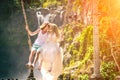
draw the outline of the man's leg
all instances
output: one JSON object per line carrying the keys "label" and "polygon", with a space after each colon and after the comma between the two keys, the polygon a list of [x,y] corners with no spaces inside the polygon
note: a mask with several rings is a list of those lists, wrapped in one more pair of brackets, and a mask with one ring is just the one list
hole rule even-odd
{"label": "man's leg", "polygon": [[29,56],[29,60],[26,66],[29,68],[31,67],[33,59],[34,56],[36,51],[34,50],[32,50]]}
{"label": "man's leg", "polygon": [[40,51],[38,51],[35,56],[32,66],[33,68],[34,66],[38,60],[40,53]]}

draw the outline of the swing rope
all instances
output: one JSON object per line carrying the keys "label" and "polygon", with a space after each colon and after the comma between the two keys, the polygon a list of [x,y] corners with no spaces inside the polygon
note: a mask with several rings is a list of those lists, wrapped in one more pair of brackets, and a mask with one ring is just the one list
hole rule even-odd
{"label": "swing rope", "polygon": [[[21,5],[22,9],[25,22],[25,25],[28,26],[26,14],[25,12],[23,0],[21,0]],[[27,32],[28,37],[28,41],[29,49],[31,50],[32,43],[30,37],[28,33]]]}

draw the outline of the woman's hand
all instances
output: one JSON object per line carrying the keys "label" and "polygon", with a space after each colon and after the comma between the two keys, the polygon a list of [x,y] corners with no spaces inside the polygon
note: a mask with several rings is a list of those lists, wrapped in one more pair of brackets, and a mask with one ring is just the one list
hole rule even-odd
{"label": "woman's hand", "polygon": [[42,63],[41,62],[38,66],[38,70],[41,71],[41,67]]}
{"label": "woman's hand", "polygon": [[41,66],[40,67],[39,65],[38,70],[41,71]]}
{"label": "woman's hand", "polygon": [[48,71],[49,72],[51,72],[52,71],[52,67],[53,63],[51,63],[49,68]]}
{"label": "woman's hand", "polygon": [[51,66],[48,70],[48,72],[51,72],[52,71],[52,67]]}

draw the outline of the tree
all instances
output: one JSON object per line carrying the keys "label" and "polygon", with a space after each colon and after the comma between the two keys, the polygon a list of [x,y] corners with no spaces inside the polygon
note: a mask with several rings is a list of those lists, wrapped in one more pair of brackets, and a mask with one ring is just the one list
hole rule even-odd
{"label": "tree", "polygon": [[99,35],[98,22],[98,12],[97,7],[98,9],[97,5],[98,7],[98,1],[96,0],[92,0],[92,4],[93,6],[92,7],[93,11],[92,9],[93,14],[92,12],[93,16],[93,27],[94,25],[93,30],[93,40],[94,54],[93,53],[94,61],[94,72],[91,77],[92,78],[96,78],[94,79],[102,77],[100,75],[100,56],[99,43]]}

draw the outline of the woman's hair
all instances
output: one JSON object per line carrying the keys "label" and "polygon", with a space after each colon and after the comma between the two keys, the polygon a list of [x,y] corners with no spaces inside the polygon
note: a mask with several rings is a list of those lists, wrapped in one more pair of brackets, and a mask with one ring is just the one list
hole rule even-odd
{"label": "woman's hair", "polygon": [[59,32],[58,26],[56,24],[50,23],[50,32],[55,33],[55,34],[58,39],[60,35]]}

